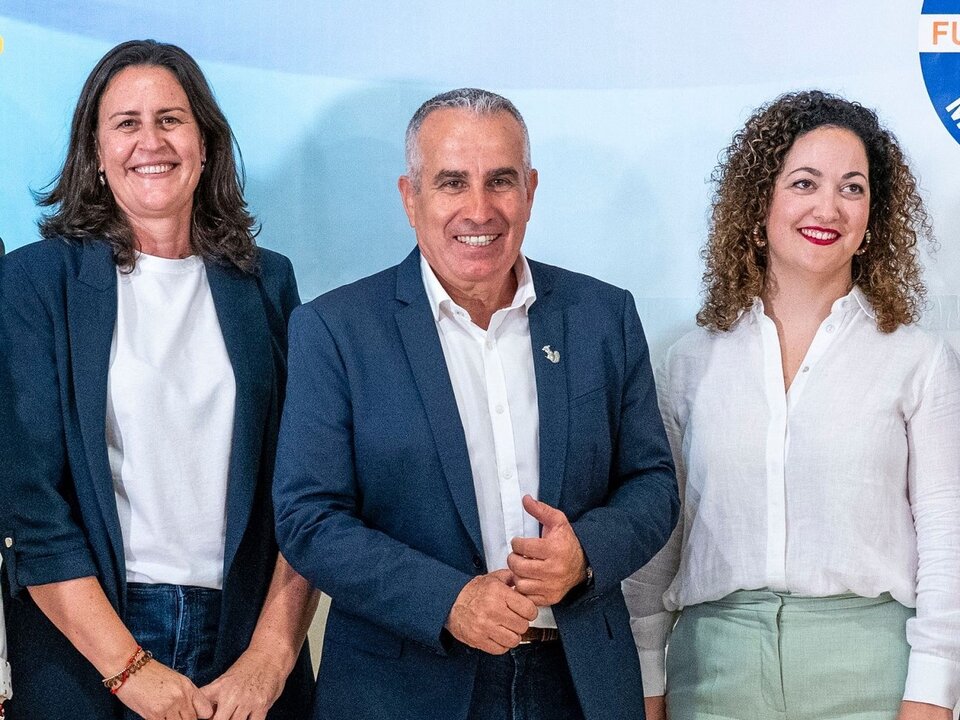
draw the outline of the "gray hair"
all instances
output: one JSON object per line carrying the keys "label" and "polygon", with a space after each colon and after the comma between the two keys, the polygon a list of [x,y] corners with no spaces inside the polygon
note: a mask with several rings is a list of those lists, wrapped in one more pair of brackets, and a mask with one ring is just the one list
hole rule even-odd
{"label": "gray hair", "polygon": [[411,179],[415,188],[419,189],[422,160],[419,144],[419,134],[423,123],[428,116],[435,111],[448,108],[468,110],[477,115],[492,115],[502,112],[507,112],[519,123],[523,141],[523,168],[528,174],[532,167],[529,134],[525,121],[516,106],[508,99],[490,91],[474,88],[459,88],[441,93],[424,102],[413,115],[407,127],[405,138],[405,156],[408,175]]}

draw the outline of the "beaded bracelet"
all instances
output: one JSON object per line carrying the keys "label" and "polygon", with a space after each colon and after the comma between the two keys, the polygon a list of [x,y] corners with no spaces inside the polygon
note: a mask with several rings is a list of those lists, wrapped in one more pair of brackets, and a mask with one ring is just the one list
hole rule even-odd
{"label": "beaded bracelet", "polygon": [[139,645],[135,652],[128,661],[124,669],[112,676],[103,679],[101,683],[109,690],[111,694],[116,694],[129,677],[138,671],[153,658],[151,651],[144,651]]}

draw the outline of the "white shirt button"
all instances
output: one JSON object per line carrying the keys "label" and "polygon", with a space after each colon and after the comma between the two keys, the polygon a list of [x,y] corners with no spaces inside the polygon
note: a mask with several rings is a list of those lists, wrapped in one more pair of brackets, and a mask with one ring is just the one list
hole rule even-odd
{"label": "white shirt button", "polygon": [[494,341],[490,340],[487,340],[485,344],[488,350],[492,350],[493,349],[495,345]]}
{"label": "white shirt button", "polygon": [[825,329],[827,333],[832,333],[836,327],[832,324],[828,324]]}
{"label": "white shirt button", "polygon": [[508,469],[503,472],[503,477],[508,480],[512,478],[513,474],[512,470]]}
{"label": "white shirt button", "polygon": [[809,371],[809,366],[804,366],[801,371],[805,373]]}
{"label": "white shirt button", "polygon": [[498,404],[495,406],[495,410],[497,414],[501,414],[503,413],[505,409],[503,405],[502,404]]}

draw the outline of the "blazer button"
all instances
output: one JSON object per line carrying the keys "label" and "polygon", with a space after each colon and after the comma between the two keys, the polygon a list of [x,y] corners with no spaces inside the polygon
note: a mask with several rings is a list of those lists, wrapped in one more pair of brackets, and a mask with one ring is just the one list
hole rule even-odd
{"label": "blazer button", "polygon": [[473,555],[472,562],[476,570],[480,570],[483,566],[483,562],[482,558],[478,555]]}

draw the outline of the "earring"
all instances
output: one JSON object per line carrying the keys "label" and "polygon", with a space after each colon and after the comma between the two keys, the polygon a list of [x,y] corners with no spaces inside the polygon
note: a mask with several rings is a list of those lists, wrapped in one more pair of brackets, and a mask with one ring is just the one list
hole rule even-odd
{"label": "earring", "polygon": [[202,172],[205,168],[206,164],[206,159],[203,159],[200,164],[201,170]]}
{"label": "earring", "polygon": [[855,251],[855,255],[861,256],[866,253],[872,239],[872,234],[868,228],[865,232],[862,243],[859,249]]}
{"label": "earring", "polygon": [[103,169],[99,169],[97,172],[98,179],[101,186],[106,186],[105,173]]}
{"label": "earring", "polygon": [[767,243],[766,239],[762,236],[760,223],[755,225],[755,226],[752,232],[751,237],[754,244],[757,248],[761,248],[765,247]]}

